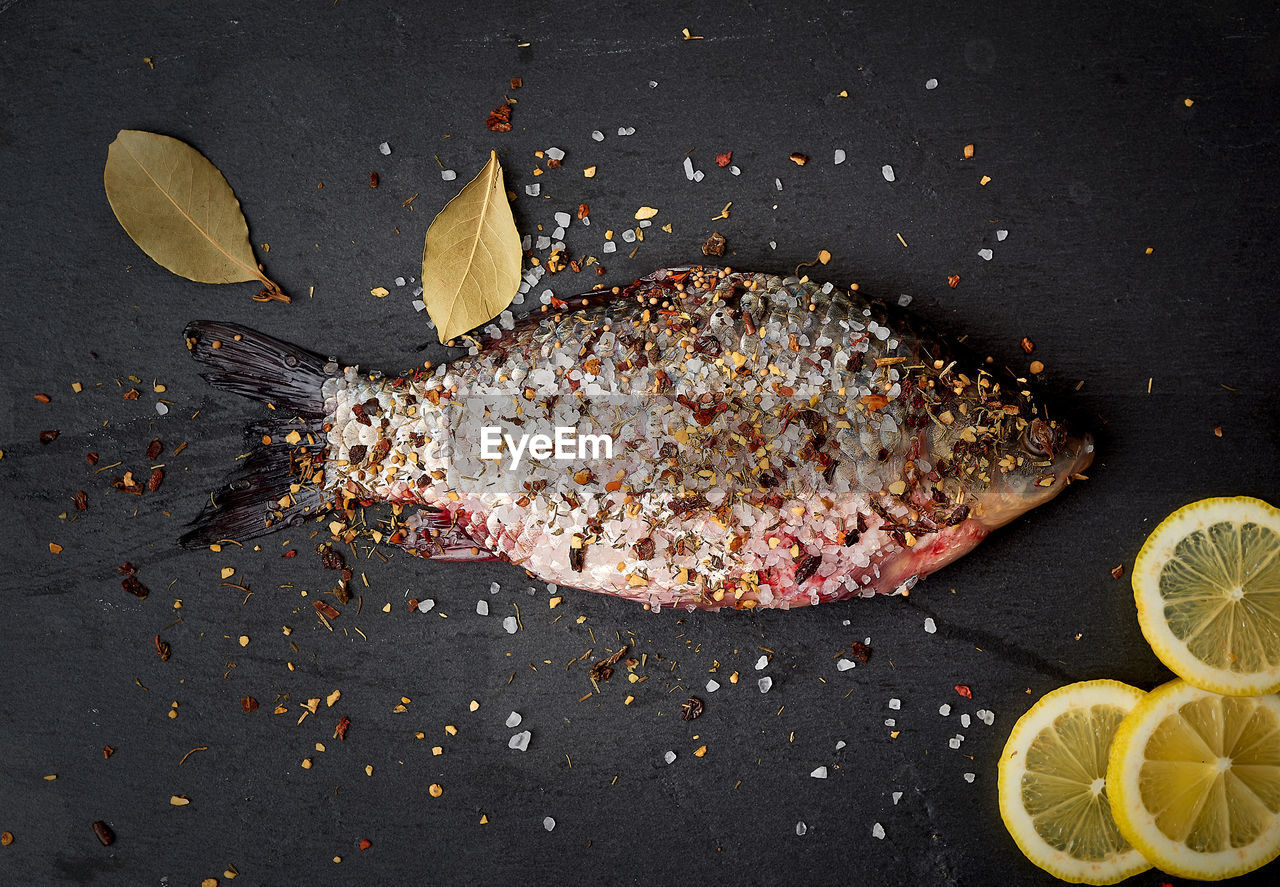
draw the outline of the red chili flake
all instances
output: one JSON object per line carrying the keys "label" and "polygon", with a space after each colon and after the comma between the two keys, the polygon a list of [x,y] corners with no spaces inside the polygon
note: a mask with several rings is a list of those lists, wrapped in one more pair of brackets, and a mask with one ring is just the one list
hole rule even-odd
{"label": "red chili flake", "polygon": [[563,161],[552,158],[547,160],[547,168],[550,169],[560,168],[563,164]]}
{"label": "red chili flake", "polygon": [[346,734],[351,724],[349,717],[343,716],[339,721],[335,729],[334,736],[341,741],[345,741]]}
{"label": "red chili flake", "polygon": [[109,745],[104,745],[102,749],[104,759],[109,759],[115,752],[115,748]]}
{"label": "red chili flake", "polygon": [[1033,352],[1035,346],[1032,340],[1024,336],[1021,340],[1021,346],[1025,353],[1029,355]]}
{"label": "red chili flake", "polygon": [[246,696],[241,699],[242,710],[246,715],[254,711],[259,707],[259,703],[257,699],[251,696]]}
{"label": "red chili flake", "polygon": [[957,288],[961,279],[959,274],[955,274],[947,276],[947,281],[950,288]]}
{"label": "red chili flake", "polygon": [[117,568],[118,572],[122,575],[127,576],[134,575],[137,571],[135,567],[129,562],[125,562]]}
{"label": "red chili flake", "polygon": [[514,90],[517,89],[522,88],[523,84],[523,80],[519,77],[515,77],[510,79],[510,88]]}
{"label": "red chili flake", "polygon": [[723,168],[731,165],[733,153],[731,152],[718,153],[715,158],[717,166]]}
{"label": "red chili flake", "polygon": [[48,404],[51,402],[51,398],[49,395],[42,393],[38,393],[33,395],[34,399],[39,402],[44,404]]}
{"label": "red chili flake", "polygon": [[86,456],[87,460],[91,466],[97,464],[99,460],[98,454],[95,452],[88,452]]}
{"label": "red chili flake", "polygon": [[44,430],[39,433],[39,439],[42,444],[47,444],[53,442],[59,436],[60,432],[57,430]]}
{"label": "red chili flake", "polygon": [[871,653],[871,649],[863,643],[855,641],[851,645],[851,657],[864,664],[868,663]]}
{"label": "red chili flake", "polygon": [[293,558],[297,556],[297,551],[292,549],[282,555],[283,558]]}
{"label": "red chili flake", "polygon": [[375,189],[379,186],[379,174],[375,171],[371,171],[369,180],[369,184],[370,188]]}
{"label": "red chili flake", "polygon": [[577,218],[580,220],[584,219],[588,216],[590,211],[588,203],[580,203],[577,209]]}
{"label": "red chili flake", "polygon": [[954,690],[961,696],[967,699],[972,699],[972,692],[969,686],[965,685],[955,685]]}
{"label": "red chili flake", "polygon": [[115,839],[114,834],[108,825],[103,821],[96,821],[92,823],[92,830],[103,846],[108,846],[112,844]]}
{"label": "red chili flake", "polygon": [[420,601],[416,598],[411,598],[407,601],[408,609],[412,612],[416,610]]}
{"label": "red chili flake", "polygon": [[128,400],[138,400],[140,395],[138,389],[130,389],[122,395],[123,399]]}
{"label": "red chili flake", "polygon": [[154,640],[157,653],[160,657],[162,661],[168,661],[171,655],[171,648],[167,641],[163,641],[157,634]]}
{"label": "red chili flake", "polygon": [[73,498],[77,511],[85,511],[87,508],[87,493],[82,490],[76,492]]}
{"label": "red chili flake", "polygon": [[361,839],[359,843],[359,849],[363,851],[371,848],[372,844],[371,840],[365,839]]}
{"label": "red chili flake", "polygon": [[136,596],[140,599],[146,599],[150,591],[135,577],[131,575],[122,580],[122,588],[126,591]]}
{"label": "red chili flake", "polygon": [[486,125],[489,130],[496,132],[508,132],[512,130],[512,125],[510,121],[511,115],[511,106],[505,103],[492,110],[487,118]]}
{"label": "red chili flake", "polygon": [[1124,572],[1124,565],[1120,564],[1115,567],[1110,571],[1113,578],[1118,580],[1123,576]]}
{"label": "red chili flake", "polygon": [[145,456],[148,461],[154,461],[160,456],[163,451],[163,444],[157,437],[148,445]]}
{"label": "red chili flake", "polygon": [[164,477],[164,473],[162,469],[156,468],[151,474],[147,483],[147,489],[154,493],[158,489],[162,482]]}
{"label": "red chili flake", "polygon": [[380,463],[389,453],[392,445],[390,440],[386,438],[382,438],[376,442],[370,455],[370,463]]}
{"label": "red chili flake", "polygon": [[336,619],[341,613],[331,605],[324,601],[314,601],[313,606],[320,614],[329,619]]}

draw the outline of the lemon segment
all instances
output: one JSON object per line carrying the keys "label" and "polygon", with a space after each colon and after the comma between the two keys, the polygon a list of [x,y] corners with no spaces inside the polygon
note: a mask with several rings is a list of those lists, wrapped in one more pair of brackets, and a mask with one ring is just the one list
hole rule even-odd
{"label": "lemon segment", "polygon": [[1177,675],[1200,688],[1227,695],[1245,696],[1264,695],[1280,690],[1280,511],[1257,498],[1208,498],[1180,508],[1162,522],[1147,539],[1136,560],[1132,579],[1140,626],[1153,651]]}
{"label": "lemon segment", "polygon": [[998,793],[1001,816],[1020,850],[1036,865],[1064,881],[1099,885],[1112,884],[1151,867],[1123,836],[1112,819],[1106,777],[1111,738],[1123,720],[1144,696],[1142,691],[1117,681],[1099,680],[1068,685],[1043,696],[1015,725],[999,761]]}
{"label": "lemon segment", "polygon": [[1117,730],[1110,752],[1107,780],[1115,822],[1128,842],[1161,870],[1183,877],[1216,880],[1252,871],[1280,855],[1280,697],[1225,697],[1177,679],[1156,689],[1136,705]]}

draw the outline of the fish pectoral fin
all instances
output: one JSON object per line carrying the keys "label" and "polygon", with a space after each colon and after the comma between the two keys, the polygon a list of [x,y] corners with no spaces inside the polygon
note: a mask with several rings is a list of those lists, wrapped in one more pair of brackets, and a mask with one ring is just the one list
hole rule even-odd
{"label": "fish pectoral fin", "polygon": [[463,528],[462,514],[434,509],[422,509],[412,515],[393,538],[394,543],[410,554],[443,562],[490,561],[499,559],[497,555],[469,535]]}

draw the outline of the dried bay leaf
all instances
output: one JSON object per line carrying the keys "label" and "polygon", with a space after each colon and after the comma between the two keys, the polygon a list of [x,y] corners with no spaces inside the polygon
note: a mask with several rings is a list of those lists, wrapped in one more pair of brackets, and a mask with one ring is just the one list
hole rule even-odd
{"label": "dried bay leaf", "polygon": [[492,320],[507,308],[519,287],[522,251],[519,236],[506,194],[502,169],[494,151],[482,171],[454,197],[432,221],[425,238],[422,273],[423,301],[443,343]]}
{"label": "dried bay leaf", "polygon": [[255,299],[289,301],[289,297],[260,270],[248,237],[248,228],[238,201],[222,173],[197,150],[177,139],[145,131],[121,130],[109,147],[104,174],[105,193],[118,220],[135,243],[156,262],[176,274],[196,282],[225,283],[259,280],[264,286]]}

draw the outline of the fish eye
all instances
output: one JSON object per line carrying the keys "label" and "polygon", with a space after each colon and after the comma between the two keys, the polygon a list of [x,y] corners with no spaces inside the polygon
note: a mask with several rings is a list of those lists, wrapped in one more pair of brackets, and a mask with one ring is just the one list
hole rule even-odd
{"label": "fish eye", "polygon": [[1029,426],[1021,436],[1020,442],[1024,450],[1030,455],[1038,459],[1051,458],[1052,454],[1042,443],[1039,435],[1033,434],[1034,426]]}

